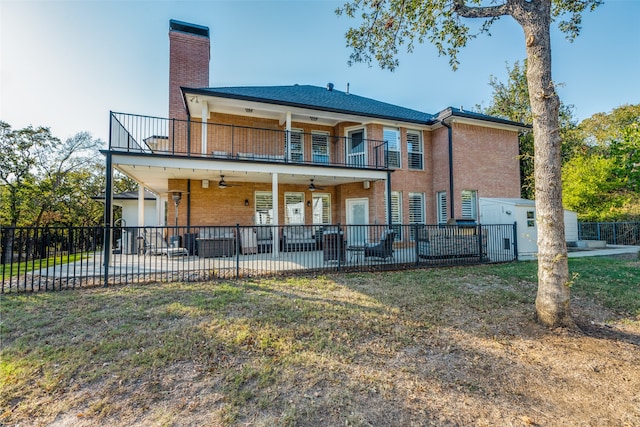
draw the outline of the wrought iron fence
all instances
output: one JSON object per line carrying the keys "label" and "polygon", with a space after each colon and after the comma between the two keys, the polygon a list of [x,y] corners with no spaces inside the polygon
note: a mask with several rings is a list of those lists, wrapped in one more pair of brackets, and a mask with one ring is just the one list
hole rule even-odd
{"label": "wrought iron fence", "polygon": [[[72,289],[85,287],[165,281],[200,281],[224,278],[341,272],[409,269],[441,266],[509,262],[516,259],[517,249],[514,225],[377,225],[336,225],[234,226],[71,228],[1,228],[2,292],[18,292]],[[103,250],[104,235],[110,237],[113,249],[106,255]]]}
{"label": "wrought iron fence", "polygon": [[114,151],[215,159],[233,161],[267,162],[378,169],[387,169],[389,162],[388,142],[368,139],[354,139],[321,132],[308,133],[275,129],[266,129],[235,125],[161,118],[112,112],[110,124],[111,132],[109,149]]}
{"label": "wrought iron fence", "polygon": [[612,245],[640,245],[640,222],[578,222],[579,240],[602,240]]}

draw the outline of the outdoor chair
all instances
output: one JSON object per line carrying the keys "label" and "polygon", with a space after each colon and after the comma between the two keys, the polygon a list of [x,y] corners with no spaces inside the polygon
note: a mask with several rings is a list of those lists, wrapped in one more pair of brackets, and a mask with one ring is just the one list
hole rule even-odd
{"label": "outdoor chair", "polygon": [[259,253],[263,253],[272,252],[272,248],[273,240],[272,231],[270,226],[261,225],[256,227],[257,229],[256,233],[258,250]]}
{"label": "outdoor chair", "polygon": [[364,254],[365,258],[370,257],[374,257],[386,259],[389,258],[393,258],[393,244],[395,237],[395,231],[391,230],[387,230],[383,232],[383,233],[379,242],[375,244],[369,244],[365,246],[364,250]]}
{"label": "outdoor chair", "polygon": [[167,243],[161,232],[157,230],[148,230],[144,229],[145,254],[152,255],[161,255],[169,257],[178,256],[188,256],[188,249],[181,247],[170,247]]}

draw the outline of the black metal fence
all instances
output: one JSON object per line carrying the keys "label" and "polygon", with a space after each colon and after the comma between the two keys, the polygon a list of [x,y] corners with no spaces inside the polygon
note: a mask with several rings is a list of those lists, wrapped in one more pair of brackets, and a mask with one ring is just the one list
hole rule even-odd
{"label": "black metal fence", "polygon": [[[517,245],[514,225],[377,225],[338,225],[228,226],[76,228],[0,228],[1,244],[0,248],[2,292],[21,292],[72,289],[86,287],[166,281],[201,281],[223,278],[340,272],[410,269],[441,266],[509,262],[517,258]],[[110,236],[112,250],[108,255],[103,252],[104,236]]]}
{"label": "black metal fence", "polygon": [[578,226],[579,240],[602,240],[612,245],[640,245],[640,222],[579,222]]}

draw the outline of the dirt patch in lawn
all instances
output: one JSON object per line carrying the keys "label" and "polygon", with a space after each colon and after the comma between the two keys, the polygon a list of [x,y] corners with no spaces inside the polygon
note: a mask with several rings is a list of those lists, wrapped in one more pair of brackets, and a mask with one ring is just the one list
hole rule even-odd
{"label": "dirt patch in lawn", "polygon": [[[213,294],[218,284],[160,285],[141,289],[83,291],[82,301],[66,300],[66,304],[82,304],[89,309],[136,299],[133,308],[116,316],[108,311],[83,320],[93,326],[73,333],[97,352],[45,390],[43,378],[54,373],[53,362],[42,365],[21,400],[5,374],[5,384],[14,397],[4,403],[0,425],[125,426],[169,425],[174,426],[216,425],[283,426],[540,426],[563,425],[598,426],[640,426],[640,317],[613,311],[588,298],[575,298],[572,305],[577,328],[549,330],[534,322],[533,305],[535,290],[533,283],[505,281],[485,270],[452,269],[443,271],[343,275],[310,279],[264,280],[226,285],[229,292]],[[49,337],[49,346],[72,344],[71,337]],[[110,341],[119,347],[106,359],[100,343]],[[113,330],[122,327],[130,334],[121,344]],[[66,322],[68,309],[60,311],[49,321]],[[11,326],[6,347],[19,344]],[[81,375],[83,369],[96,375]]]}

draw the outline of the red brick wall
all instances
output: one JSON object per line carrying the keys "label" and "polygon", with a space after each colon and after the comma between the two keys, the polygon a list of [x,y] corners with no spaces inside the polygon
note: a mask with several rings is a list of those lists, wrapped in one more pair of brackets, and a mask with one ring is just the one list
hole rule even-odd
{"label": "red brick wall", "polygon": [[[185,121],[188,117],[183,97],[180,87],[202,88],[209,86],[210,41],[208,37],[199,36],[172,30],[169,34],[170,47],[169,86],[169,117]],[[186,152],[186,140],[175,140],[175,151]],[[199,143],[195,146],[200,147]]]}

